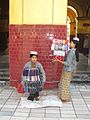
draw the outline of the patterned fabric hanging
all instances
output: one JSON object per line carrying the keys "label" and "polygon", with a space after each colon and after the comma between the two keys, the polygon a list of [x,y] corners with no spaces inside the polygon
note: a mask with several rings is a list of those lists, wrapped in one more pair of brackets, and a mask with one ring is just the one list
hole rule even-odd
{"label": "patterned fabric hanging", "polygon": [[38,68],[31,68],[27,67],[26,69],[25,67],[23,73],[24,79],[23,83],[24,87],[24,92],[28,92],[34,94],[36,92],[38,92],[42,90],[42,82],[40,78],[40,73]]}

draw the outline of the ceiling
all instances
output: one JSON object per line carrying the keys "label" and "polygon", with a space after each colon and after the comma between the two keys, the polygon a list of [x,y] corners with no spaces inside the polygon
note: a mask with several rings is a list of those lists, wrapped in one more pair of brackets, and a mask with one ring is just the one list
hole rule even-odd
{"label": "ceiling", "polygon": [[75,8],[77,12],[79,17],[90,17],[90,0],[68,0],[68,5],[74,7]]}

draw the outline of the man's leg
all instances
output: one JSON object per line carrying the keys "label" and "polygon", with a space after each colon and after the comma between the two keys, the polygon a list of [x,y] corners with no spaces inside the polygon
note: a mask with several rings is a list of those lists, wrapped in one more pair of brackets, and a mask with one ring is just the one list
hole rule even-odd
{"label": "man's leg", "polygon": [[30,94],[27,99],[33,101],[34,99],[34,94]]}
{"label": "man's leg", "polygon": [[36,92],[34,95],[36,101],[40,100],[39,99],[39,92]]}

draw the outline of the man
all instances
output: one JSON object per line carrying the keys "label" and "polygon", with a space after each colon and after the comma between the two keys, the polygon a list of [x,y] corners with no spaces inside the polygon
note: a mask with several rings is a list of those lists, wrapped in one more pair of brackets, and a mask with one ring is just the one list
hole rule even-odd
{"label": "man", "polygon": [[46,80],[45,73],[43,67],[38,61],[38,53],[35,51],[31,51],[30,54],[30,61],[25,64],[23,71],[22,79],[23,83],[24,89],[25,92],[29,92],[30,94],[28,98],[28,100],[32,100],[32,102],[35,98],[35,100],[39,100],[39,92],[41,91],[44,84]]}

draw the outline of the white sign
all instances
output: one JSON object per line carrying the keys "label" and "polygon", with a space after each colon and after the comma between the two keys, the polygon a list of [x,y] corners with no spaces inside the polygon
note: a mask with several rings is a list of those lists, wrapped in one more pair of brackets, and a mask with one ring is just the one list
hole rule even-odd
{"label": "white sign", "polygon": [[65,51],[60,51],[54,50],[54,53],[53,54],[57,56],[65,56]]}

